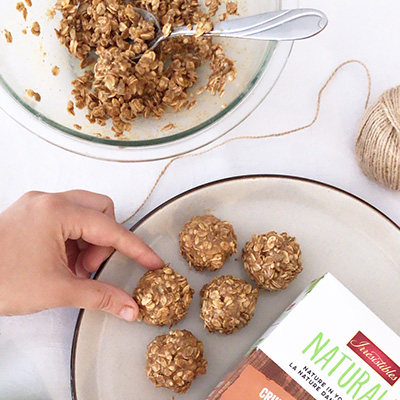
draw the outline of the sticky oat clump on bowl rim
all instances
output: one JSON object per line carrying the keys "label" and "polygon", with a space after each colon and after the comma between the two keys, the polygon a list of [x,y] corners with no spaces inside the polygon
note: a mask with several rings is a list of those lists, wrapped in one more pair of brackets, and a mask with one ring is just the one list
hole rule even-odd
{"label": "sticky oat clump on bowl rim", "polygon": [[139,307],[139,313],[138,320],[151,324],[160,326],[167,325],[170,327],[178,322],[186,316],[195,291],[190,286],[186,278],[174,271],[169,265],[165,265],[163,268],[155,270],[149,271],[143,275],[133,293],[133,297]]}
{"label": "sticky oat clump on bowl rim", "polygon": [[300,245],[296,241],[294,237],[289,236],[286,232],[279,234],[274,231],[264,234],[254,234],[251,240],[246,243],[242,252],[242,258],[245,269],[252,280],[261,288],[270,291],[276,291],[286,289],[289,285],[303,269],[302,265]]}
{"label": "sticky oat clump on bowl rim", "polygon": [[259,290],[240,278],[229,275],[217,277],[212,280],[201,289],[201,317],[204,322],[204,326],[210,333],[215,332],[226,334],[230,334],[246,326],[253,317],[259,294]]}
{"label": "sticky oat clump on bowl rim", "polygon": [[207,362],[203,355],[204,352],[203,343],[199,340],[188,330],[177,330],[157,336],[147,347],[145,372],[148,378],[158,387],[165,387],[177,393],[185,393],[189,388],[196,377],[206,373]]}
{"label": "sticky oat clump on bowl rim", "polygon": [[181,254],[189,264],[190,268],[193,267],[200,272],[205,270],[212,271],[220,269],[224,263],[232,254],[237,252],[237,238],[234,232],[232,224],[226,221],[222,221],[213,215],[208,214],[200,216],[195,216],[185,224],[179,234]]}

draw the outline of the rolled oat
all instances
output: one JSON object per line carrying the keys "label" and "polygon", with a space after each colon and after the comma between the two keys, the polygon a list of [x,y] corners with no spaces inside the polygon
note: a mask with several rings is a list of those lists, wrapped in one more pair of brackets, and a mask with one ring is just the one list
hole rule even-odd
{"label": "rolled oat", "polygon": [[70,99],[67,104],[67,112],[72,115],[75,115],[74,106],[74,104]]}
{"label": "rolled oat", "polygon": [[236,1],[231,1],[231,0],[226,3],[226,10],[228,14],[237,14],[238,10],[238,5]]}
{"label": "rolled oat", "polygon": [[38,22],[36,21],[32,23],[31,33],[36,36],[39,36],[41,32],[40,26]]}
{"label": "rolled oat", "polygon": [[16,5],[16,7],[17,11],[21,12],[25,21],[27,18],[27,13],[28,13],[26,8],[23,2],[18,2]]}
{"label": "rolled oat", "polygon": [[31,89],[26,89],[26,92],[29,97],[34,99],[35,101],[39,102],[41,101],[41,97],[39,93],[36,92]]}
{"label": "rolled oat", "polygon": [[13,37],[11,33],[12,32],[10,32],[6,29],[4,29],[4,35],[7,43],[12,43],[13,39]]}
{"label": "rolled oat", "polygon": [[54,8],[49,8],[46,12],[46,16],[50,19],[54,19],[54,18],[56,14],[56,12]]}
{"label": "rolled oat", "polygon": [[162,130],[163,131],[171,130],[172,129],[176,127],[174,123],[169,123],[163,127]]}
{"label": "rolled oat", "polygon": [[54,66],[51,71],[54,76],[57,76],[59,74],[60,70],[61,69],[57,66]]}

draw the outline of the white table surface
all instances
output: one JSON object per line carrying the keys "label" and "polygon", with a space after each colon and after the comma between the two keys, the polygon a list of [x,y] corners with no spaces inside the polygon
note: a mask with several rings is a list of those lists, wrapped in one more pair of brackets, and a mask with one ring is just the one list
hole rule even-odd
{"label": "white table surface", "polygon": [[[384,188],[367,179],[359,169],[354,154],[354,138],[363,110],[367,89],[365,74],[359,65],[350,65],[340,73],[324,95],[319,121],[310,129],[288,137],[260,141],[234,142],[200,157],[180,160],[172,165],[148,202],[133,222],[166,200],[197,185],[231,176],[249,174],[280,174],[305,177],[328,183],[357,195],[373,205],[400,224],[400,194]],[[317,92],[333,70],[343,61],[356,58],[367,64],[372,76],[372,102],[384,91],[400,83],[400,27],[398,20],[400,6],[396,0],[381,2],[370,0],[339,0],[331,1],[302,0],[300,6],[319,8],[328,15],[329,25],[319,36],[296,43],[287,65],[280,79],[270,94],[249,118],[228,134],[225,138],[241,135],[271,133],[297,127],[310,121],[315,111]],[[85,158],[57,148],[37,138],[0,111],[0,212],[28,190],[59,191],[79,188],[107,194],[115,201],[117,219],[122,220],[138,207],[148,192],[166,161],[136,164],[121,164]],[[20,317],[0,318],[0,399],[70,400],[69,369],[70,351],[77,310],[64,309],[43,312],[35,315]]]}

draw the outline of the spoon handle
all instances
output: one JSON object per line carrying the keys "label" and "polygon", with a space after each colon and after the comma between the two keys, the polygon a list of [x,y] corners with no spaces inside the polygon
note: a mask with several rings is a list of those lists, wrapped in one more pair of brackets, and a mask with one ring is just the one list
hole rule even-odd
{"label": "spoon handle", "polygon": [[[313,36],[323,30],[327,24],[328,20],[325,14],[318,10],[312,9],[295,9],[291,10],[285,10],[263,13],[248,17],[237,18],[229,21],[223,21],[214,25],[214,29],[203,36],[213,36],[241,38],[260,40],[293,40],[304,39]],[[185,27],[175,29],[170,36],[187,35],[194,35],[195,29],[190,31]]]}

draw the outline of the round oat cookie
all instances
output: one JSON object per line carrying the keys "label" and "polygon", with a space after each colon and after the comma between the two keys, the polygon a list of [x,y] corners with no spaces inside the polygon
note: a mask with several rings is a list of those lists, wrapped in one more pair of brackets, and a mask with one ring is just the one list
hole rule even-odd
{"label": "round oat cookie", "polygon": [[261,288],[270,291],[276,291],[287,288],[288,286],[297,276],[303,269],[302,265],[300,245],[296,242],[295,238],[287,235],[287,233],[278,234],[272,230],[270,233],[259,235],[257,234],[253,235],[251,240],[245,244],[242,253],[242,259],[246,270],[251,279]]}
{"label": "round oat cookie", "polygon": [[181,254],[189,264],[191,269],[192,265],[197,270],[201,271],[205,270],[214,271],[220,269],[224,263],[232,254],[237,252],[237,238],[235,234],[231,223],[220,220],[212,214],[207,214],[202,216],[196,216],[186,223],[183,228],[179,233]]}
{"label": "round oat cookie", "polygon": [[147,347],[145,372],[148,378],[158,387],[166,387],[177,393],[183,393],[187,391],[191,385],[192,381],[198,376],[205,374],[207,362],[203,355],[204,350],[202,342],[195,337],[190,331],[184,330],[176,330],[169,333],[157,336]]}
{"label": "round oat cookie", "polygon": [[209,332],[217,332],[226,334],[230,334],[247,325],[253,316],[255,309],[259,293],[257,288],[253,289],[252,285],[240,278],[229,275],[214,278],[210,283],[204,285],[200,293],[201,297],[201,317],[204,321],[204,328],[207,328]]}
{"label": "round oat cookie", "polygon": [[185,317],[187,313],[195,291],[190,287],[186,278],[177,273],[167,265],[160,269],[149,271],[140,279],[136,288],[132,296],[139,306],[139,312],[138,321],[144,320],[147,323],[160,326],[167,325],[172,326]]}

